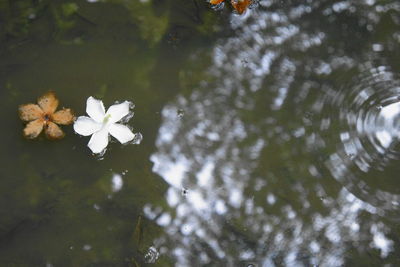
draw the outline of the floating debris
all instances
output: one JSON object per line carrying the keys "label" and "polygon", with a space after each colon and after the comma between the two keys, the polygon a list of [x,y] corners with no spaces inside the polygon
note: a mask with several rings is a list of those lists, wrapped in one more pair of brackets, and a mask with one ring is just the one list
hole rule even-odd
{"label": "floating debris", "polygon": [[133,236],[134,241],[137,247],[139,248],[141,244],[143,237],[143,230],[142,221],[142,217],[143,216],[139,215],[134,231]]}
{"label": "floating debris", "polygon": [[[253,1],[251,0],[230,0],[230,3],[233,8],[240,14],[243,14],[248,8],[248,7],[252,5]],[[217,6],[223,4],[223,2],[225,2],[228,0],[210,0],[209,3],[214,6]]]}
{"label": "floating debris", "polygon": [[130,101],[125,101],[119,104],[112,105],[106,112],[102,101],[89,96],[87,102],[86,113],[90,116],[81,116],[75,121],[74,126],[75,132],[81,135],[86,136],[92,135],[88,145],[92,152],[96,154],[104,153],[109,141],[109,134],[118,140],[122,145],[135,139],[135,134],[127,126],[116,122],[121,122],[124,118],[129,117],[132,112],[130,110],[133,105]]}
{"label": "floating debris", "polygon": [[50,91],[38,98],[37,103],[39,104],[25,104],[19,106],[19,115],[20,119],[28,123],[24,129],[23,134],[26,138],[31,139],[37,138],[44,129],[45,134],[48,139],[55,140],[63,138],[65,134],[57,124],[62,125],[67,125],[72,124],[75,118],[71,109],[64,108],[56,112],[59,102],[54,92]]}

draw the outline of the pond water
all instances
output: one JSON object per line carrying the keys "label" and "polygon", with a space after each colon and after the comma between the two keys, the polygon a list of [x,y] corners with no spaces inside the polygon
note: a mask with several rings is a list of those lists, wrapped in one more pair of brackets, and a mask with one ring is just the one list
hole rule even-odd
{"label": "pond water", "polygon": [[[0,72],[2,127],[0,134],[2,142],[0,180],[0,266],[357,266],[400,266],[400,260],[400,163],[400,4],[397,0],[311,1],[260,0],[242,15],[236,14],[227,2],[214,9],[204,0],[131,1],[127,0],[91,1],[7,1],[0,5]],[[87,146],[88,138],[75,134],[72,126],[61,126],[67,135],[61,141],[48,141],[44,136],[28,141],[21,136],[24,125],[19,119],[17,111],[20,104],[32,103],[48,90],[54,90],[61,101],[59,106],[72,108],[78,116],[85,115],[86,100],[90,95],[102,100],[106,107],[118,101],[128,100],[135,104],[134,116],[127,124],[144,137],[140,144],[122,145],[113,141],[102,156],[93,155]]]}

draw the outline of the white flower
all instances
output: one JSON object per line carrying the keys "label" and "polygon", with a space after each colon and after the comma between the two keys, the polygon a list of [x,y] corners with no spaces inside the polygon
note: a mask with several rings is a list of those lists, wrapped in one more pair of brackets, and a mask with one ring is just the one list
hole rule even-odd
{"label": "white flower", "polygon": [[107,147],[109,140],[109,134],[116,138],[122,144],[126,143],[134,139],[135,135],[127,126],[118,123],[116,123],[129,114],[130,102],[126,101],[122,103],[110,106],[106,113],[102,101],[89,96],[87,100],[86,112],[90,117],[82,116],[78,117],[74,124],[74,128],[75,132],[81,135],[86,136],[92,135],[88,145],[93,153],[100,153]]}

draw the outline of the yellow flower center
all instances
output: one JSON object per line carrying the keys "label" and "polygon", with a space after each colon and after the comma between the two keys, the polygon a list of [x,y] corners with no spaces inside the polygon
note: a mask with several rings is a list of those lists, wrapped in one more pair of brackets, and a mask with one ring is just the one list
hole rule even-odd
{"label": "yellow flower center", "polygon": [[111,118],[111,114],[109,114],[105,116],[103,120],[103,123],[106,124],[109,120]]}

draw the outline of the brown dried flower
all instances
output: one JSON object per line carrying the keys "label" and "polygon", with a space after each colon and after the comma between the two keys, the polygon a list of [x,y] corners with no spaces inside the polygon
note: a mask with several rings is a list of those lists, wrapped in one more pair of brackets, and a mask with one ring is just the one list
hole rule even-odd
{"label": "brown dried flower", "polygon": [[19,106],[19,115],[22,120],[28,122],[26,126],[23,131],[24,136],[29,139],[33,139],[37,137],[44,130],[47,138],[52,139],[62,139],[65,135],[64,133],[57,124],[62,125],[67,125],[72,124],[75,118],[71,109],[66,109],[64,108],[56,112],[57,106],[58,108],[59,101],[53,91],[49,91],[42,96],[37,99],[38,105],[34,104],[27,104]]}
{"label": "brown dried flower", "polygon": [[[252,0],[230,0],[230,2],[232,6],[239,14],[243,14],[252,3]],[[210,4],[214,5],[218,5],[226,0],[209,0]]]}

